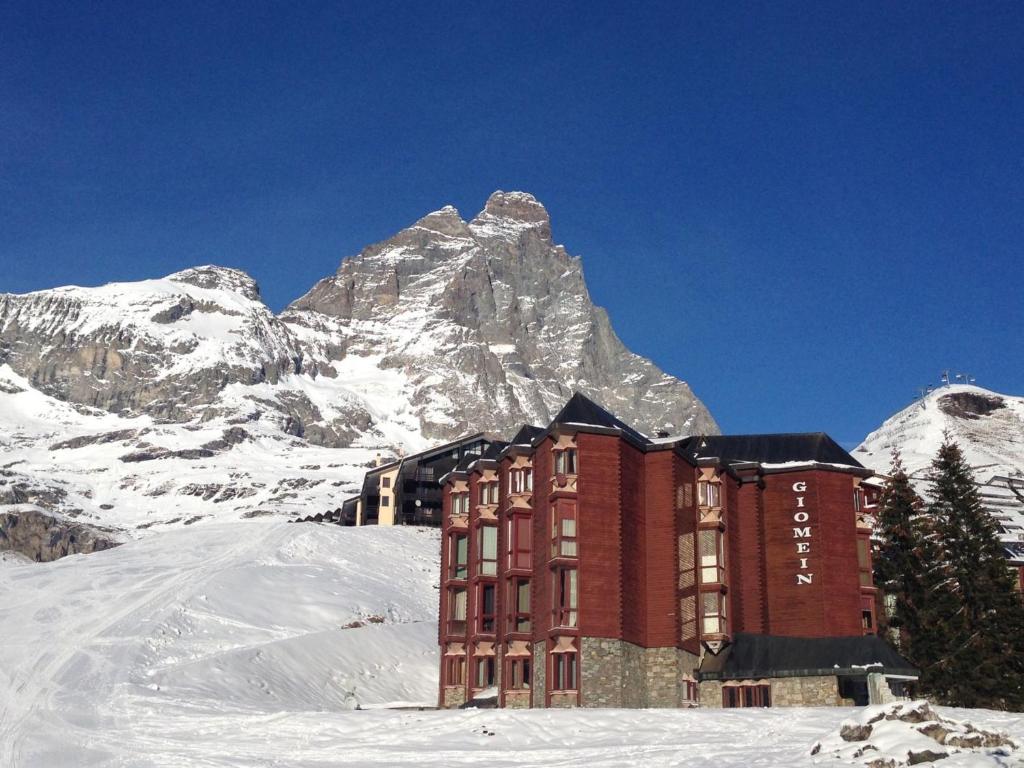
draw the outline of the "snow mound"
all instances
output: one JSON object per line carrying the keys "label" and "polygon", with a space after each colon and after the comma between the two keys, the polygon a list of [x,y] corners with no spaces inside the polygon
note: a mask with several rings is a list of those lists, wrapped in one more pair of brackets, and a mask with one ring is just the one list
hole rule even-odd
{"label": "snow mound", "polygon": [[927,700],[866,707],[855,717],[842,722],[838,731],[815,745],[810,754],[831,764],[835,758],[849,765],[864,765],[870,768],[898,768],[903,766],[932,763],[941,760],[944,768],[1020,765],[1016,757],[1017,745],[1004,734],[980,730],[968,722],[942,717],[932,709]]}

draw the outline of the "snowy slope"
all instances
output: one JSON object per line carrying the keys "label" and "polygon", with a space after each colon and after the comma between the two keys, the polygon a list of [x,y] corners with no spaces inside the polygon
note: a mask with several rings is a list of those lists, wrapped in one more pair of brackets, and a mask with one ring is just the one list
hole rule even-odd
{"label": "snowy slope", "polygon": [[0,504],[31,503],[77,520],[119,529],[128,537],[204,521],[230,520],[266,514],[284,515],[309,514],[336,508],[344,497],[357,490],[366,468],[379,448],[334,449],[317,446],[283,432],[268,420],[241,421],[220,417],[183,424],[159,422],[149,415],[127,417],[67,403],[39,392],[7,366],[0,366]]}
{"label": "snowy slope", "polygon": [[1006,395],[972,385],[948,385],[936,389],[886,420],[880,427],[868,436],[853,454],[864,465],[883,473],[888,471],[892,447],[898,448],[907,471],[913,476],[921,476],[929,467],[947,431],[963,450],[979,481],[986,481],[993,475],[1024,477],[1024,398]]}
{"label": "snowy slope", "polygon": [[268,738],[280,713],[314,713],[409,702],[432,702],[436,695],[436,533],[422,529],[353,529],[256,521],[194,528],[144,539],[107,552],[75,556],[45,564],[0,563],[0,653],[0,766],[151,764],[144,757],[168,733],[182,728],[212,743],[235,730],[234,724],[249,723]]}
{"label": "snowy slope", "polygon": [[[425,529],[296,525],[258,520],[192,527],[134,541],[115,549],[37,565],[0,557],[0,761],[5,768],[173,767],[302,768],[342,765],[442,767],[468,765],[531,768],[556,765],[607,768],[629,765],[710,767],[860,765],[864,761],[809,755],[812,745],[831,736],[853,711],[843,708],[746,710],[406,711],[384,708],[436,701],[437,533]],[[1024,718],[972,710],[956,714],[983,728],[1005,730],[1024,743]],[[995,761],[950,758],[943,766],[995,766]]]}

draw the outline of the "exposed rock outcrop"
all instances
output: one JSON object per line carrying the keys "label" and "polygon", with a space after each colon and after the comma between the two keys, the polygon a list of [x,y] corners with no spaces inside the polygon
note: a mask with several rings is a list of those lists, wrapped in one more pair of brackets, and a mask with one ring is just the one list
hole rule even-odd
{"label": "exposed rock outcrop", "polygon": [[48,513],[40,508],[24,505],[4,508],[0,513],[0,550],[16,552],[36,562],[48,562],[71,554],[88,553],[112,548],[119,545],[112,532],[79,523]]}

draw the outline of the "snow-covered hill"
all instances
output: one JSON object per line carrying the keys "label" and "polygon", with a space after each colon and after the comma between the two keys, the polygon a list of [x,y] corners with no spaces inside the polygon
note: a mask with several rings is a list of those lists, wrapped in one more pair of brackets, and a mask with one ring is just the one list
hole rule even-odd
{"label": "snow-covered hill", "polygon": [[1001,394],[977,386],[953,384],[937,388],[889,418],[852,453],[864,465],[883,473],[888,471],[892,448],[899,449],[905,467],[912,476],[919,477],[926,473],[942,442],[944,433],[948,432],[964,451],[968,461],[975,470],[978,480],[984,482],[994,475],[1024,478],[1024,398]]}
{"label": "snow-covered hill", "polygon": [[283,432],[268,420],[240,421],[223,416],[181,424],[159,421],[148,415],[128,417],[65,402],[39,392],[5,365],[0,367],[0,511],[25,503],[85,523],[112,528],[122,538],[214,520],[230,520],[267,515],[303,515],[337,508],[341,499],[356,490],[377,449],[369,448],[332,449],[313,445],[300,438]]}
{"label": "snow-covered hill", "polygon": [[[835,734],[851,709],[422,711],[382,708],[435,702],[438,664],[436,634],[438,537],[432,530],[401,528],[338,528],[257,520],[192,527],[134,541],[116,549],[39,564],[0,557],[0,764],[6,768],[280,768],[308,768],[347,765],[430,768],[465,765],[529,768],[552,765],[615,768],[627,765],[733,768],[756,766],[864,765],[865,759],[838,760],[831,754],[810,755],[811,745]],[[1005,730],[1024,743],[1024,719],[1017,715],[978,711],[948,713],[990,730]],[[951,766],[992,766],[1012,763],[961,755],[942,761]]]}

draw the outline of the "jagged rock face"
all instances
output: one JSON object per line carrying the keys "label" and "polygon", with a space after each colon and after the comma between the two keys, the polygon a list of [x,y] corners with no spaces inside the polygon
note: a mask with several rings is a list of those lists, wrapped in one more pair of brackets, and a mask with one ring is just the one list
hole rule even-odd
{"label": "jagged rock face", "polygon": [[[127,416],[146,415],[162,422],[188,423],[221,420],[240,425],[260,420],[315,445],[419,448],[478,429],[507,433],[523,422],[545,424],[577,389],[645,432],[717,433],[717,425],[687,385],[627,350],[615,334],[604,311],[590,303],[580,261],[552,242],[548,211],[527,193],[492,194],[483,211],[467,224],[451,206],[432,213],[387,241],[366,248],[277,317],[262,303],[256,282],[240,271],[210,266],[186,270],[162,279],[89,288],[67,287],[21,295],[0,294],[0,360],[37,390],[66,402]],[[164,446],[160,457],[174,454],[175,446]],[[139,460],[157,457],[144,449]]]}
{"label": "jagged rock face", "polygon": [[580,261],[552,242],[548,211],[529,194],[496,192],[481,213],[467,224],[451,206],[430,214],[392,238],[344,261],[336,275],[323,280],[284,312],[282,319],[301,341],[306,360],[340,381],[366,376],[366,369],[392,372],[393,397],[409,404],[426,437],[445,440],[478,428],[506,433],[522,422],[547,423],[575,390],[581,391],[644,432],[718,433],[717,424],[686,384],[662,372],[649,361],[629,352],[613,331],[605,311],[591,304]]}
{"label": "jagged rock face", "polygon": [[240,271],[215,267],[189,269],[162,279],[89,288],[70,287],[19,295],[0,294],[0,364],[6,363],[41,391],[64,400],[123,414],[145,413],[163,419],[183,422],[196,416],[199,407],[214,402],[227,384],[273,382],[300,367],[302,357],[288,331],[260,300],[256,282]]}
{"label": "jagged rock face", "polygon": [[36,562],[48,562],[72,554],[90,553],[118,546],[119,542],[108,532],[83,524],[66,520],[31,507],[22,507],[0,512],[0,550],[16,552]]}

